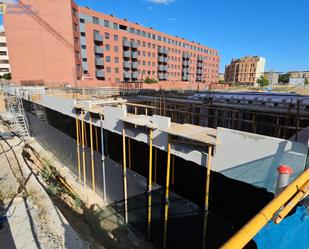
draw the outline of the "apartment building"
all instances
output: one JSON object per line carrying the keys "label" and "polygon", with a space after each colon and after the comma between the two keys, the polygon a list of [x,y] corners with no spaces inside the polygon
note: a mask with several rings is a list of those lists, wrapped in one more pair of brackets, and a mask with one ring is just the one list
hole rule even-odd
{"label": "apartment building", "polygon": [[287,73],[291,74],[290,75],[290,78],[303,78],[308,80],[309,82],[309,71],[292,71]]}
{"label": "apartment building", "polygon": [[266,61],[265,58],[257,56],[245,56],[245,57],[237,59],[232,59],[231,63],[225,67],[225,81],[228,82],[235,83],[252,85],[256,84],[258,79],[264,74],[265,64]]}
{"label": "apartment building", "polygon": [[202,45],[196,42],[189,41],[182,38],[169,35],[127,20],[118,18],[112,15],[97,12],[86,7],[80,7],[72,1],[64,0],[46,1],[24,0],[16,6],[12,7],[26,13],[21,15],[11,14],[9,5],[4,18],[4,23],[8,31],[7,36],[10,55],[12,59],[11,63],[13,79],[18,82],[42,79],[48,85],[59,85],[63,84],[82,85],[84,81],[90,86],[101,86],[126,82],[141,82],[148,78],[168,82],[201,82],[212,83],[217,81],[220,58],[217,50]]}
{"label": "apartment building", "polygon": [[6,39],[5,35],[4,28],[3,26],[0,26],[0,76],[2,76],[5,74],[10,73],[10,67],[9,60],[8,51],[6,43]]}

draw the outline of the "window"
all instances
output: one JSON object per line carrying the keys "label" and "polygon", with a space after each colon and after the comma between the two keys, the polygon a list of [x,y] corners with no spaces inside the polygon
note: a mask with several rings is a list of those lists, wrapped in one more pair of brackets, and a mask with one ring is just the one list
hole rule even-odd
{"label": "window", "polygon": [[119,57],[115,57],[114,60],[115,63],[119,63]]}
{"label": "window", "polygon": [[117,23],[113,23],[113,27],[114,29],[118,29],[118,24]]}
{"label": "window", "polygon": [[149,60],[147,63],[148,66],[151,66],[151,62]]}
{"label": "window", "polygon": [[106,51],[110,51],[110,45],[109,44],[105,44],[105,49]]}
{"label": "window", "polygon": [[149,57],[151,57],[151,52],[148,52],[147,55]]}
{"label": "window", "polygon": [[109,21],[108,20],[104,20],[104,25],[105,27],[109,27]]}
{"label": "window", "polygon": [[130,33],[135,34],[135,29],[134,28],[130,28]]}
{"label": "window", "polygon": [[72,8],[72,13],[76,18],[77,14],[77,10],[74,8]]}
{"label": "window", "polygon": [[80,18],[80,23],[85,23],[85,19]]}
{"label": "window", "polygon": [[76,31],[77,33],[78,29],[78,26],[75,22],[73,26],[74,27],[74,31]]}
{"label": "window", "polygon": [[136,34],[137,32],[137,35],[141,35],[141,30],[137,30]]}
{"label": "window", "polygon": [[[81,36],[84,37],[86,36],[86,33],[85,32],[81,32]],[[0,45],[1,47],[1,43]]]}
{"label": "window", "polygon": [[74,37],[75,43],[77,46],[79,44],[79,40],[78,37]]}
{"label": "window", "polygon": [[142,61],[142,65],[145,66],[146,65],[146,61]]}
{"label": "window", "polygon": [[142,51],[142,55],[145,57],[146,56],[146,52],[144,51]]}
{"label": "window", "polygon": [[118,41],[118,35],[114,35],[114,41]]}
{"label": "window", "polygon": [[92,22],[95,24],[99,24],[99,18],[98,17],[94,17],[93,15],[92,20]]}
{"label": "window", "polygon": [[82,50],[83,49],[86,49],[87,48],[86,45],[81,45]]}
{"label": "window", "polygon": [[111,60],[110,56],[106,56],[106,62],[111,62]]}
{"label": "window", "polygon": [[78,58],[80,58],[80,54],[79,51],[75,51],[76,58],[80,59]]}
{"label": "window", "polygon": [[115,81],[116,83],[120,83],[120,79],[118,78],[116,78]]}
{"label": "window", "polygon": [[119,29],[127,31],[125,30],[127,30],[127,26],[123,25],[119,25]]}
{"label": "window", "polygon": [[116,68],[114,69],[115,73],[119,73],[119,68]]}
{"label": "window", "polygon": [[142,31],[142,36],[145,37],[146,37],[146,32],[144,31]]}
{"label": "window", "polygon": [[111,73],[111,67],[107,67],[106,70],[107,73]]}
{"label": "window", "polygon": [[119,47],[118,46],[114,46],[114,52],[118,52],[117,53],[119,52]]}
{"label": "window", "polygon": [[152,44],[152,48],[155,49],[156,48],[156,44]]}
{"label": "window", "polygon": [[143,48],[144,47],[146,47],[146,42],[144,40],[142,43]]}
{"label": "window", "polygon": [[109,39],[110,38],[110,34],[106,32],[105,33],[105,39]]}
{"label": "window", "polygon": [[148,48],[151,48],[151,43],[148,42],[147,45]]}
{"label": "window", "polygon": [[87,62],[87,58],[83,58],[82,60],[83,62]]}
{"label": "window", "polygon": [[84,69],[83,74],[88,74],[88,72],[89,71],[85,70]]}

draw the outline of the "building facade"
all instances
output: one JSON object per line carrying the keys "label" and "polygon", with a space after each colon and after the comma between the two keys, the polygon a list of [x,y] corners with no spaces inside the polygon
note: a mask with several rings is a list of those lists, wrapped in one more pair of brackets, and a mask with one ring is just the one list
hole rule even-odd
{"label": "building facade", "polygon": [[[97,12],[88,8],[77,6],[73,1],[65,0],[45,1],[24,0],[16,6],[8,6],[4,19],[4,23],[6,27],[10,55],[12,59],[11,63],[13,79],[18,82],[36,80],[43,80],[48,84],[56,85],[63,84],[77,85],[86,82],[93,86],[103,86],[109,83],[117,84],[121,82],[141,82],[148,78],[160,81],[201,82],[212,83],[217,82],[217,78],[220,60],[217,50],[177,37],[166,34],[114,16]],[[18,15],[9,11],[14,8],[23,13]]]}
{"label": "building facade", "polygon": [[277,85],[279,80],[279,73],[271,71],[270,72],[266,72],[264,73],[264,77],[269,81],[269,85]]}
{"label": "building facade", "polygon": [[264,75],[265,63],[266,62],[265,58],[257,56],[248,56],[238,59],[232,59],[231,63],[225,67],[225,82],[244,84],[252,85],[256,84],[258,79],[262,76]]}
{"label": "building facade", "polygon": [[309,82],[309,71],[292,71],[287,73],[291,74],[290,75],[290,78],[303,78],[308,80]]}
{"label": "building facade", "polygon": [[6,38],[3,26],[1,26],[0,29],[0,76],[2,76],[5,74],[11,73],[10,72],[10,68],[8,51],[7,47]]}

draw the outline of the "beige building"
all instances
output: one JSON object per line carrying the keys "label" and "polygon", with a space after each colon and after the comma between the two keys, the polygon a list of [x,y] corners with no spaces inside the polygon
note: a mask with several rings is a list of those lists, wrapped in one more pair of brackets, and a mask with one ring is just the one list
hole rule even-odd
{"label": "beige building", "polygon": [[262,57],[256,56],[245,56],[245,57],[238,59],[232,59],[232,60],[229,66],[228,64],[225,69],[225,80],[226,82],[243,84],[254,85],[260,77],[264,75],[264,71],[266,59]]}
{"label": "beige building", "polygon": [[293,71],[289,72],[290,74],[290,78],[303,78],[309,80],[309,71]]}

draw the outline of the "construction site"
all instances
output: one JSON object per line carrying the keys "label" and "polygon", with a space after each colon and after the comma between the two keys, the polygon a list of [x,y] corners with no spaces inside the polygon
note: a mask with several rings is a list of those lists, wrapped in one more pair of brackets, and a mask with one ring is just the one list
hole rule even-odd
{"label": "construction site", "polygon": [[0,248],[214,248],[307,248],[306,228],[308,228],[308,196],[309,173],[307,169],[308,151],[309,102],[306,96],[291,94],[212,92],[182,92],[101,88],[94,89],[27,87],[3,86],[1,101],[1,151],[0,199],[1,211]]}

